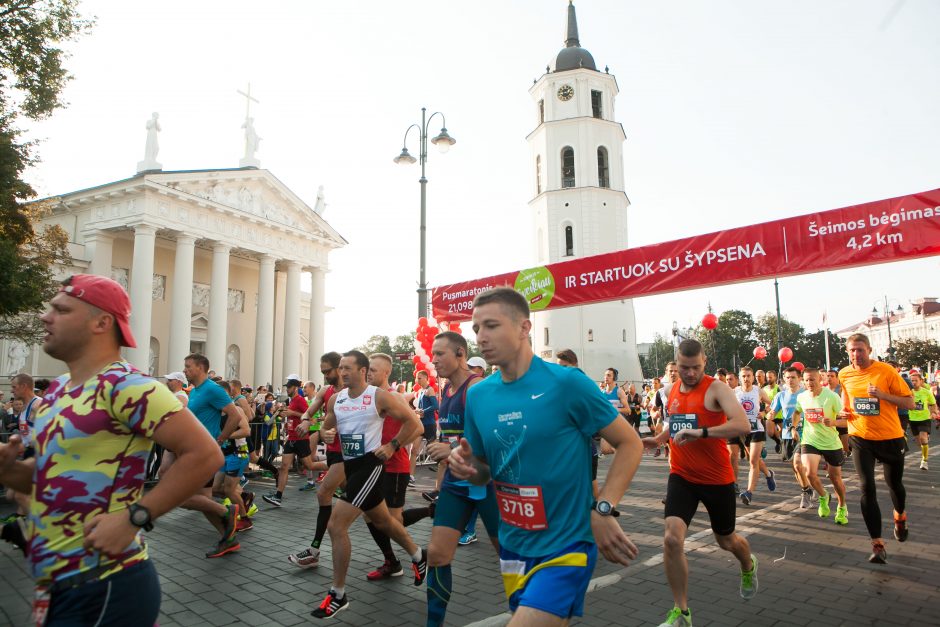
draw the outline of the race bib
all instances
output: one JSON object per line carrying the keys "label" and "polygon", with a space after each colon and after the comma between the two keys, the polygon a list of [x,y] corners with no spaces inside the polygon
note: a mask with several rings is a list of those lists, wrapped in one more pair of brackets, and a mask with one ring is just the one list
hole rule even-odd
{"label": "race bib", "polygon": [[914,410],[919,411],[923,411],[924,407],[924,405],[923,401],[916,401],[915,404]]}
{"label": "race bib", "polygon": [[669,427],[670,437],[674,438],[679,431],[683,429],[698,429],[697,414],[673,414],[669,416]]}
{"label": "race bib", "polygon": [[853,399],[853,409],[855,414],[862,416],[876,416],[880,415],[880,400],[873,397],[870,398],[860,397]]}
{"label": "race bib", "polygon": [[547,530],[547,522],[541,490],[540,486],[521,486],[498,482],[494,482],[495,492],[500,512],[500,516],[503,522],[527,530]]}
{"label": "race bib", "polygon": [[441,438],[441,442],[445,442],[449,444],[452,449],[458,447],[460,440],[460,436],[458,435],[442,434]]}
{"label": "race bib", "polygon": [[805,411],[805,416],[807,421],[811,423],[817,424],[822,422],[824,417],[823,409],[819,408],[806,408]]}
{"label": "race bib", "polygon": [[32,618],[36,627],[43,627],[45,626],[51,599],[51,594],[47,586],[39,586],[34,589],[34,596],[32,606]]}
{"label": "race bib", "polygon": [[340,434],[341,445],[342,449],[342,454],[346,457],[350,458],[355,457],[360,457],[365,454],[364,447],[364,434]]}

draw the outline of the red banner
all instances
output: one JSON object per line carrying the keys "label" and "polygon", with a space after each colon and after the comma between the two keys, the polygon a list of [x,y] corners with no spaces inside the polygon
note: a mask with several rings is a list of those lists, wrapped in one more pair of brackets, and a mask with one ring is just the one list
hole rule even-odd
{"label": "red banner", "polygon": [[497,286],[511,286],[527,297],[533,311],[651,295],[759,279],[766,277],[794,275],[922,257],[940,254],[940,190],[931,191],[738,228],[528,269],[432,288],[432,313],[437,320],[468,320],[471,316],[475,294]]}

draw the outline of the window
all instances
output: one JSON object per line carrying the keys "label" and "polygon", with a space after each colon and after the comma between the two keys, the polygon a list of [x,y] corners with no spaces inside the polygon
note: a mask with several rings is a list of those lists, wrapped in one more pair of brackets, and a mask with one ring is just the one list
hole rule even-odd
{"label": "window", "polygon": [[588,336],[588,342],[593,342],[594,340],[593,333],[593,329],[588,329],[587,338]]}
{"label": "window", "polygon": [[570,147],[565,147],[562,151],[562,188],[571,188],[575,187],[575,169],[574,150]]}
{"label": "window", "polygon": [[544,99],[540,99],[538,103],[538,113],[539,117],[538,118],[539,124],[544,123],[545,117],[545,112]]}
{"label": "window", "polygon": [[625,344],[627,342],[627,338],[626,329],[622,329],[622,340]]}
{"label": "window", "polygon": [[597,150],[598,183],[600,188],[610,188],[608,161],[608,154],[605,147],[601,146]]}
{"label": "window", "polygon": [[543,331],[543,344],[547,346],[548,344],[549,346],[549,328],[545,327]]}
{"label": "window", "polygon": [[541,160],[540,155],[537,155],[536,160],[536,191],[537,195],[541,193]]}
{"label": "window", "polygon": [[574,239],[573,234],[573,228],[570,224],[565,227],[565,256],[574,256],[574,248],[573,243]]}
{"label": "window", "polygon": [[602,92],[595,90],[591,90],[591,99],[593,116],[594,118],[603,119],[602,100]]}

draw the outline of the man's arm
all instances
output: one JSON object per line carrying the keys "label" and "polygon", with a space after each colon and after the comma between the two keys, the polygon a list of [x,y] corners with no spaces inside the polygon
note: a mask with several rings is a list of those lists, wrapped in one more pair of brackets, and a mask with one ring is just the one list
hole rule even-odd
{"label": "man's arm", "polygon": [[[402,446],[414,438],[421,428],[421,423],[399,394],[376,389],[376,410],[401,423],[400,430],[394,439]],[[390,441],[378,448],[375,453],[380,460],[384,461],[390,458],[396,450]]]}
{"label": "man's arm", "polygon": [[915,403],[912,395],[902,396],[904,395],[895,395],[881,390],[877,388],[870,387],[870,394],[876,398],[895,404],[898,408],[908,410],[914,409]]}
{"label": "man's arm", "polygon": [[235,431],[231,433],[230,438],[233,439],[240,438],[244,438],[249,436],[251,432],[250,425],[246,417],[243,414],[239,419],[237,427]]}
{"label": "man's arm", "polygon": [[[731,388],[718,382],[713,382],[706,393],[705,402],[706,408],[710,405],[717,405],[727,418],[727,422],[721,425],[708,428],[708,437],[727,439],[743,436],[750,433],[750,424],[742,407]],[[702,438],[702,428],[698,429],[682,429],[673,439],[675,444],[681,444],[687,441]]]}
{"label": "man's arm", "polygon": [[241,410],[236,406],[234,402],[231,402],[220,410],[226,415],[226,423],[218,438],[220,442],[230,439],[238,427],[240,420],[243,416]]}
{"label": "man's arm", "polygon": [[486,485],[491,479],[491,471],[485,457],[474,455],[467,439],[461,437],[458,447],[454,448],[447,459],[448,467],[453,475],[459,479],[466,480],[476,485]]}
{"label": "man's arm", "polygon": [[[643,447],[635,430],[619,416],[599,432],[616,450],[613,461],[607,473],[605,481],[598,494],[598,501],[606,501],[616,506],[629,486],[642,458]],[[591,511],[592,532],[599,550],[607,560],[627,566],[638,554],[637,548],[629,539],[613,516],[604,516],[596,511]]]}
{"label": "man's arm", "polygon": [[320,430],[320,435],[324,442],[331,445],[335,439],[336,433],[337,423],[334,409],[337,396],[335,393],[329,400]]}
{"label": "man's arm", "polygon": [[616,408],[619,414],[625,417],[632,415],[631,401],[624,392],[622,388],[617,387],[618,399],[621,404],[621,408]]}
{"label": "man's arm", "polygon": [[10,436],[9,443],[0,443],[0,484],[21,493],[30,494],[32,490],[35,465],[35,457],[22,461],[17,460],[22,443],[19,435],[15,434]]}

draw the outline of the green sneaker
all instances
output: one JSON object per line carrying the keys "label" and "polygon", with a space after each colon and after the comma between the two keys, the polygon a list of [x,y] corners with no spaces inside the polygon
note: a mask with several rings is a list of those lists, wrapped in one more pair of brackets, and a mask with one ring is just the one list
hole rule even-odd
{"label": "green sneaker", "polygon": [[848,525],[847,506],[837,506],[837,510],[834,519],[835,523],[841,525]]}
{"label": "green sneaker", "polygon": [[831,497],[828,493],[825,495],[819,497],[818,515],[822,518],[827,518],[831,512],[830,508],[829,503]]}
{"label": "green sneaker", "polygon": [[753,598],[756,594],[758,590],[758,579],[757,577],[758,563],[757,555],[751,554],[752,568],[750,571],[742,571],[741,576],[740,593],[741,597],[747,600]]}
{"label": "green sneaker", "polygon": [[679,607],[674,607],[667,615],[666,620],[658,626],[661,627],[691,627],[692,623],[691,610],[687,610],[687,614],[683,614]]}

